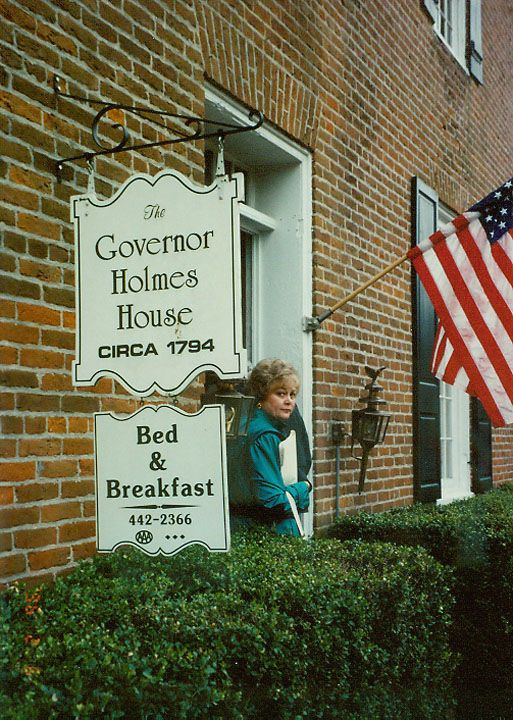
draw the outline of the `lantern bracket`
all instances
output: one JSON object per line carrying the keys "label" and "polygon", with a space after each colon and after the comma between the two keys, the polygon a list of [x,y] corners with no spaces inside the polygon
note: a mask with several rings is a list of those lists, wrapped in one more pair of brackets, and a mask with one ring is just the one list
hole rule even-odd
{"label": "lantern bracket", "polygon": [[[265,121],[262,113],[253,109],[248,110],[249,125],[238,125],[196,116],[174,113],[149,107],[136,106],[104,101],[96,98],[84,97],[64,92],[61,87],[62,79],[56,75],[53,79],[53,88],[57,98],[63,98],[100,107],[92,121],[91,130],[94,142],[101,150],[86,152],[60,159],[56,163],[56,178],[61,183],[63,164],[83,159],[90,161],[97,156],[114,154],[126,151],[157,147],[215,137],[221,140],[227,136],[258,129]],[[130,136],[127,127],[120,122],[114,122],[111,127],[122,135],[121,140],[114,147],[107,147],[99,135],[99,123],[112,110],[125,119],[127,115],[136,116],[155,125],[171,137],[151,142],[129,144]],[[166,124],[166,118],[172,122],[172,126]]]}
{"label": "lantern bracket", "polygon": [[[351,441],[350,456],[359,461],[360,467],[358,490],[360,494],[363,490],[369,454],[374,446],[383,443],[391,416],[378,410],[378,406],[385,404],[384,400],[378,398],[377,394],[383,389],[377,383],[377,377],[384,370],[385,366],[376,369],[365,366],[365,372],[371,380],[364,386],[368,393],[365,397],[360,398],[359,402],[366,403],[366,407],[358,410],[352,410],[351,432],[344,431],[341,421],[334,422],[332,428],[332,438],[337,450],[344,437],[349,437]],[[355,445],[358,441],[362,448],[361,456],[355,455]]]}

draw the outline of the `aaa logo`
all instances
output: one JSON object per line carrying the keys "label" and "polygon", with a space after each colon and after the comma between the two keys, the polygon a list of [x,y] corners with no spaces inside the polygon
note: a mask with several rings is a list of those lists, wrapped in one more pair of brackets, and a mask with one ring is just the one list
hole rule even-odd
{"label": "aaa logo", "polygon": [[153,535],[150,531],[146,530],[141,530],[136,533],[135,538],[138,543],[144,545],[149,544],[153,539]]}

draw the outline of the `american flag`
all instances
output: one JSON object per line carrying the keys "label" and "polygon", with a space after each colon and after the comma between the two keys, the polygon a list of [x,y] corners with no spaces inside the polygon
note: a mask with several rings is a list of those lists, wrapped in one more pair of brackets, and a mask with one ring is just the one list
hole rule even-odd
{"label": "american flag", "polygon": [[507,182],[408,252],[409,256],[431,300],[439,321],[433,354],[432,371],[438,378],[479,398],[492,422],[497,428],[513,422],[513,177]]}

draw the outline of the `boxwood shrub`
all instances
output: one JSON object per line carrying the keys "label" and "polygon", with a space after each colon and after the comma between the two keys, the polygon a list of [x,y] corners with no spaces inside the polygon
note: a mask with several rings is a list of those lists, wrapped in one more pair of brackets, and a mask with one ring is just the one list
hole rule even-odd
{"label": "boxwood shrub", "polygon": [[454,662],[448,643],[451,603],[451,573],[422,550],[395,547],[391,544],[279,538],[260,532],[235,535],[229,554],[210,554],[201,547],[191,547],[172,558],[150,558],[134,551],[122,551],[82,563],[69,575],[36,592],[15,585],[0,596],[0,706],[6,720],[67,718],[175,720],[276,718],[293,719],[397,720],[452,717],[451,680]]}
{"label": "boxwood shrub", "polygon": [[410,507],[379,514],[359,513],[339,518],[331,531],[331,536],[343,540],[358,538],[366,541],[391,542],[405,546],[422,546],[444,565],[452,568],[455,574],[455,604],[453,613],[454,621],[451,634],[451,647],[462,658],[456,675],[460,718],[512,718],[513,695],[513,486],[507,485],[489,493],[442,506],[416,504]]}

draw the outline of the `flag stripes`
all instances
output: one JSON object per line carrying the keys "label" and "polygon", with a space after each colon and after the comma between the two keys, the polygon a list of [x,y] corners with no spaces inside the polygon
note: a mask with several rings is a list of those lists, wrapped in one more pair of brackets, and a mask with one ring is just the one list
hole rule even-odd
{"label": "flag stripes", "polygon": [[500,426],[513,422],[513,240],[510,230],[492,244],[482,224],[480,212],[469,212],[461,215],[410,251],[409,256],[432,302],[439,319],[439,326],[435,340],[432,370],[437,377],[478,396],[495,426]]}

